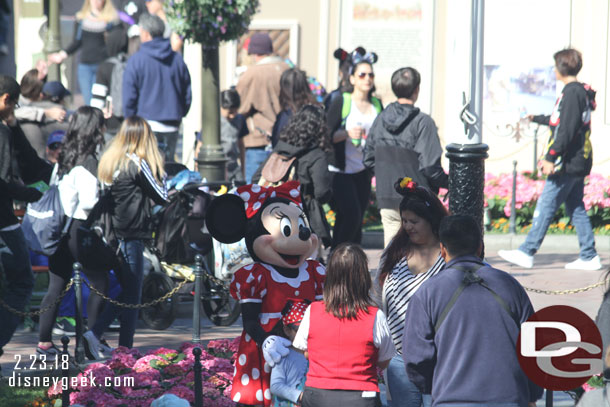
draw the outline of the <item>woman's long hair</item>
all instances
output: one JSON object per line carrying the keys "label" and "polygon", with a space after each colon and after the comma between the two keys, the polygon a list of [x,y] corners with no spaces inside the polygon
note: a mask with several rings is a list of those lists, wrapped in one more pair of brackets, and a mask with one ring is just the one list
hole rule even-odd
{"label": "woman's long hair", "polygon": [[[439,228],[441,220],[449,213],[437,196],[432,193],[428,188],[417,186],[410,188],[402,188],[398,181],[395,188],[403,197],[399,207],[399,215],[408,210],[412,212],[429,223],[435,237],[439,238]],[[399,230],[385,250],[383,256],[383,263],[379,275],[379,280],[382,286],[388,275],[399,261],[408,255],[411,248],[411,244],[408,234],[402,226],[402,222]]]}
{"label": "woman's long hair", "polygon": [[102,146],[104,142],[104,136],[103,131],[105,122],[103,114],[101,110],[90,106],[80,106],[74,113],[70,119],[68,128],[64,137],[61,151],[58,158],[58,175],[68,174],[75,166],[80,164],[85,160],[87,156],[94,156],[99,146]]}
{"label": "woman's long hair", "polygon": [[318,147],[325,152],[331,151],[331,147],[326,120],[326,115],[324,110],[320,105],[307,104],[300,108],[289,120],[288,124],[280,131],[279,139],[287,143],[296,147],[300,147],[311,148]]}
{"label": "woman's long hair", "polygon": [[343,243],[336,248],[330,257],[326,272],[326,278],[323,291],[323,297],[326,312],[340,319],[355,319],[360,311],[367,312],[372,303],[369,292],[372,284],[368,266],[367,256],[359,246],[353,243]]}
{"label": "woman's long hair", "polygon": [[280,79],[280,92],[279,99],[280,105],[283,110],[289,110],[295,113],[305,104],[312,104],[316,102],[315,98],[309,86],[305,72],[297,68],[292,68],[283,72]]}
{"label": "woman's long hair", "polygon": [[[118,20],[118,13],[111,0],[105,0],[104,7],[103,7],[99,16],[100,19],[108,23]],[[90,4],[91,0],[85,0],[83,5],[81,9],[76,13],[76,20],[82,20],[88,17],[91,11],[91,6]]]}
{"label": "woman's long hair", "polygon": [[164,176],[163,159],[158,149],[157,140],[148,123],[142,118],[138,116],[132,116],[125,119],[122,124],[118,133],[115,137],[106,151],[101,158],[98,168],[98,177],[101,182],[108,184],[113,183],[113,176],[116,170],[125,170],[130,160],[127,154],[134,154],[138,157],[147,161],[156,180],[161,183]]}

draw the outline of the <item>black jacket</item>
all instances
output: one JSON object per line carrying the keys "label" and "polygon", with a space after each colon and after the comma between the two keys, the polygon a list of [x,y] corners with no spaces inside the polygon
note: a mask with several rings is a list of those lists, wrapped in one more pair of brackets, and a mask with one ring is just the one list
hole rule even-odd
{"label": "black jacket", "polygon": [[595,92],[585,85],[578,82],[571,82],[566,85],[558,98],[551,116],[540,115],[534,116],[533,121],[537,123],[550,126],[551,132],[544,160],[555,163],[555,171],[577,176],[585,176],[590,173],[592,166],[592,146],[590,140],[591,129],[590,124],[591,112],[595,105]]}
{"label": "black jacket", "polygon": [[386,107],[377,117],[370,130],[364,150],[364,165],[376,174],[376,191],[379,208],[397,209],[402,197],[394,190],[394,184],[399,178],[407,176],[412,178],[418,184],[429,188],[436,192],[441,188],[448,188],[448,177],[441,165],[441,157],[443,152],[438,135],[436,126],[432,118],[412,105],[394,102]]}
{"label": "black jacket", "polygon": [[0,122],[0,229],[16,224],[18,220],[14,214],[13,207],[13,200],[31,201],[31,189],[25,186],[41,180],[48,184],[50,179],[53,167],[45,161],[37,156],[36,152],[31,146],[19,125],[10,128]]}
{"label": "black jacket", "polygon": [[[311,148],[297,147],[280,140],[275,147],[273,151],[277,153],[291,158],[296,157],[296,164],[295,177],[301,184],[301,195],[304,207],[313,231],[322,241],[326,245],[330,244],[330,228],[326,220],[324,212],[322,208],[322,204],[329,202],[332,194],[332,176],[328,169],[327,155],[318,147]],[[262,169],[267,161],[265,160],[253,175],[252,182],[255,183],[260,180]]]}
{"label": "black jacket", "polygon": [[151,211],[151,200],[161,205],[167,203],[167,192],[164,186],[153,185],[145,170],[140,168],[135,162],[130,160],[126,170],[122,171],[115,179],[110,189],[113,203],[112,222],[115,232],[119,238],[130,239],[153,239],[153,226],[150,221]]}

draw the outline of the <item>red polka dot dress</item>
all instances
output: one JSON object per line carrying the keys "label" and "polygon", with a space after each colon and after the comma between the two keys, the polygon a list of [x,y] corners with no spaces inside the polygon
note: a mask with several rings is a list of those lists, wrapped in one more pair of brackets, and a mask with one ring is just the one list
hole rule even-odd
{"label": "red polka dot dress", "polygon": [[[312,301],[321,299],[325,274],[325,267],[316,261],[308,260],[301,265],[298,276],[294,278],[285,278],[270,265],[262,263],[254,263],[242,268],[235,273],[230,287],[231,295],[242,303],[261,303],[262,307],[259,317],[260,324],[265,331],[269,332],[281,318],[281,312],[288,298],[298,298]],[[265,361],[261,349],[247,333],[243,330],[236,361],[231,396],[232,400],[243,404],[271,406],[272,398],[270,390],[270,376],[271,368]]]}

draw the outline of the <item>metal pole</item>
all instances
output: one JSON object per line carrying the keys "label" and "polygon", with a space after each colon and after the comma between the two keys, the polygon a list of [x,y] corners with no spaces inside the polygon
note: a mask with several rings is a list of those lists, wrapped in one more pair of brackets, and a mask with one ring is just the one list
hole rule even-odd
{"label": "metal pole", "polygon": [[511,204],[511,211],[509,225],[509,232],[515,235],[516,231],[516,191],[517,169],[516,171],[517,165],[516,159],[513,163],[513,172]]}
{"label": "metal pole", "polygon": [[538,125],[534,133],[534,147],[533,168],[533,174],[534,178],[537,178],[538,158],[537,150],[538,136],[538,131],[540,127],[539,125]]}
{"label": "metal pole", "polygon": [[[45,44],[44,51],[47,56],[50,54],[61,50],[60,33],[60,29],[59,0],[49,0],[49,7],[48,26]],[[60,81],[60,65],[56,64],[50,64],[48,68],[48,81]]]}
{"label": "metal pole", "polygon": [[545,407],[553,407],[553,391],[551,390],[546,389],[545,391],[546,395],[546,400]]}
{"label": "metal pole", "polygon": [[76,302],[75,306],[76,332],[76,340],[75,359],[77,364],[83,363],[85,359],[85,354],[83,340],[83,323],[82,310],[83,312],[81,273],[82,267],[80,263],[76,262],[73,264],[74,276],[74,282]]}
{"label": "metal pole", "polygon": [[198,347],[193,348],[193,354],[195,358],[194,365],[194,379],[195,407],[203,407],[202,391],[202,387],[201,366],[200,357],[202,353],[201,349]]}
{"label": "metal pole", "polygon": [[[70,381],[69,376],[70,378],[69,365],[65,368],[64,367],[63,360],[69,360],[69,356],[68,345],[70,340],[68,336],[64,335],[61,339],[63,345],[63,349],[61,353],[62,356],[60,361],[61,365],[63,381],[67,383]],[[67,386],[62,389],[62,406],[70,406],[70,392],[71,394],[70,386]],[[68,355],[68,358],[66,358],[62,355]],[[57,358],[60,355],[56,355]]]}
{"label": "metal pole", "polygon": [[224,154],[220,141],[220,116],[219,65],[219,57],[218,46],[210,47],[202,46],[203,63],[202,78],[202,146],[197,158],[198,170],[203,177],[210,181],[225,181],[225,164],[227,160]]}
{"label": "metal pole", "polygon": [[196,344],[201,344],[200,331],[200,320],[201,298],[201,290],[203,270],[203,256],[199,255],[195,256],[196,267],[195,265],[195,297],[193,303],[193,337],[192,342]]}
{"label": "metal pole", "polygon": [[446,146],[446,156],[450,159],[449,172],[449,209],[452,214],[467,214],[476,218],[483,232],[484,190],[484,180],[485,172],[484,161],[488,156],[488,146],[482,143],[482,112],[483,88],[482,84],[483,78],[483,40],[484,0],[472,0],[471,62],[470,101],[468,108],[470,119],[467,124],[467,131],[466,144],[453,143]]}

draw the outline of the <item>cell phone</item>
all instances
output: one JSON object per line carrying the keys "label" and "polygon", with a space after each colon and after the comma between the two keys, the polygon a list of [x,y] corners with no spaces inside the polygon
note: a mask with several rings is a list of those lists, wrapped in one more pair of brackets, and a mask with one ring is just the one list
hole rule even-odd
{"label": "cell phone", "polygon": [[112,106],[112,98],[111,96],[107,96],[105,100],[105,104],[104,109],[106,110],[110,110]]}

